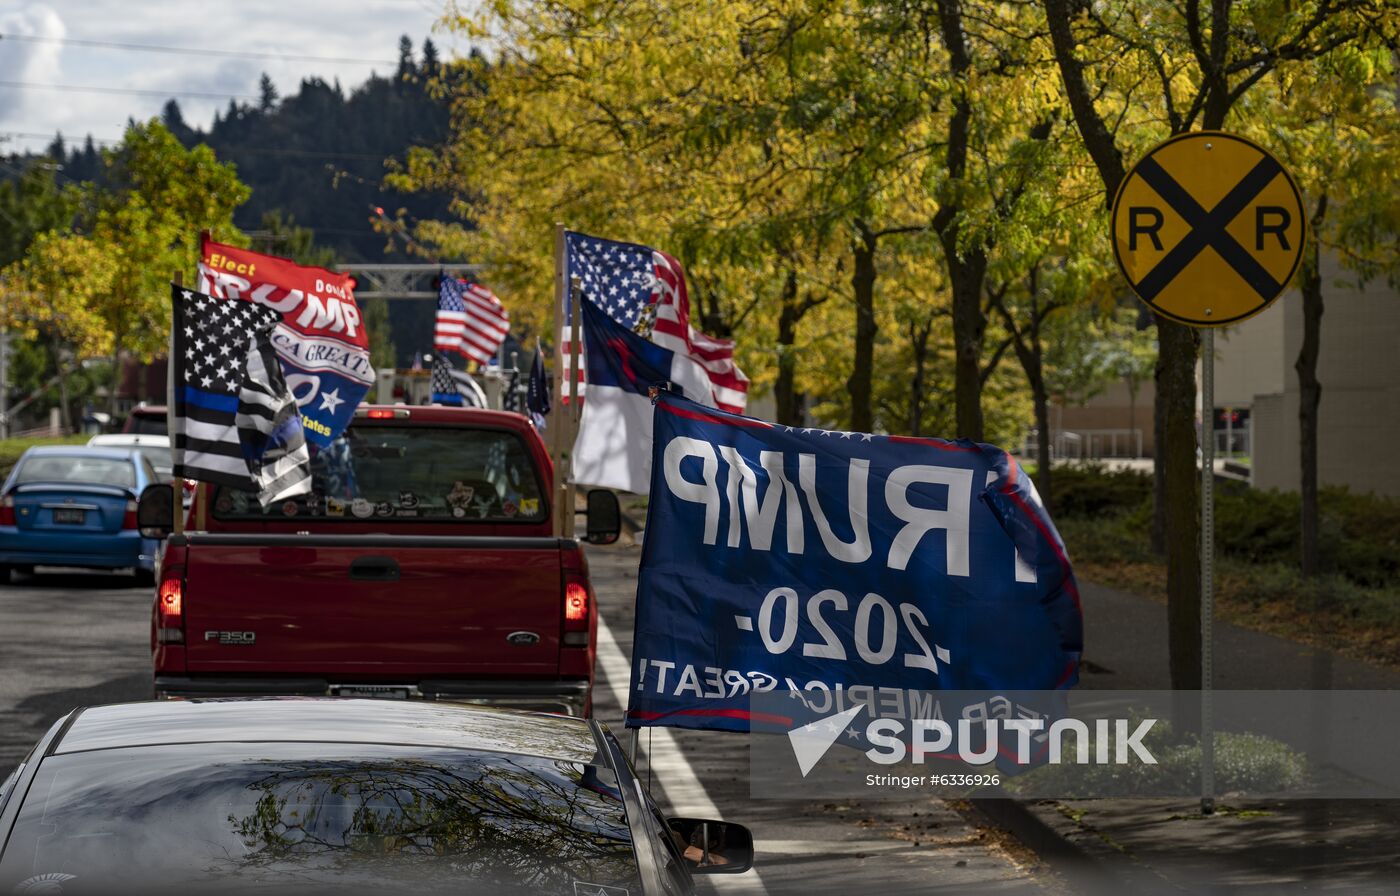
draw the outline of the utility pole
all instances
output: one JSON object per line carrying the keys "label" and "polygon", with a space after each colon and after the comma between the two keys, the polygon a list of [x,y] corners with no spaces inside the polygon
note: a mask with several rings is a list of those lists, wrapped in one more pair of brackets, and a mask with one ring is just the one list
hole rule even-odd
{"label": "utility pole", "polygon": [[0,331],[0,440],[10,438],[10,427],[8,393],[10,386],[11,335],[6,331]]}

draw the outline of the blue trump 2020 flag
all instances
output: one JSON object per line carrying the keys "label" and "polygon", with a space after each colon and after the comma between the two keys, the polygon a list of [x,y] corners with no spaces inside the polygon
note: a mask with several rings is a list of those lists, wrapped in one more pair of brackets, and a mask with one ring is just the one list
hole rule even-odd
{"label": "blue trump 2020 flag", "polygon": [[687,356],[645,339],[619,323],[586,298],[581,301],[583,326],[588,362],[588,387],[572,459],[573,480],[577,483],[644,494],[650,482],[652,411],[650,387],[668,384],[688,397],[700,399],[713,408],[712,390],[705,370]]}
{"label": "blue trump 2020 flag", "polygon": [[978,443],[792,428],[707,408],[664,394],[655,403],[650,499],[639,579],[628,726],[662,725],[749,731],[751,693],[776,690],[815,694],[897,691],[1042,691],[1075,685],[1082,646],[1082,621],[1077,587],[1064,546],[1028,478],[1005,451]]}

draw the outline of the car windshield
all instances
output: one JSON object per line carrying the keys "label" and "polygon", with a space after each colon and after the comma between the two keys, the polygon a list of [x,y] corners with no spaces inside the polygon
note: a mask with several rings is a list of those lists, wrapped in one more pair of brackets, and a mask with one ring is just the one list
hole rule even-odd
{"label": "car windshield", "polygon": [[142,435],[164,435],[168,433],[168,424],[166,415],[162,414],[142,413],[133,413],[129,420],[126,432]]}
{"label": "car windshield", "polygon": [[433,748],[274,743],[123,748],[52,756],[44,760],[27,795],[0,864],[0,893],[23,892],[35,882],[64,879],[63,892],[182,892],[255,887],[292,892],[375,892],[534,893],[576,896],[576,885],[591,892],[641,891],[625,813],[609,771],[562,759]]}
{"label": "car windshield", "polygon": [[214,513],[220,519],[311,517],[346,520],[391,518],[410,520],[471,522],[538,521],[546,517],[538,471],[522,439],[511,431],[475,428],[375,424],[351,427],[329,446],[313,453],[311,494],[281,502],[264,512],[254,494],[221,487],[215,496]]}
{"label": "car windshield", "polygon": [[107,485],[128,488],[135,487],[135,468],[130,460],[79,455],[34,455],[22,462],[16,477],[16,484],[40,482],[64,482]]}
{"label": "car windshield", "polygon": [[153,467],[164,476],[169,477],[173,466],[172,454],[171,449],[165,447],[145,446],[139,446],[137,450],[148,459]]}

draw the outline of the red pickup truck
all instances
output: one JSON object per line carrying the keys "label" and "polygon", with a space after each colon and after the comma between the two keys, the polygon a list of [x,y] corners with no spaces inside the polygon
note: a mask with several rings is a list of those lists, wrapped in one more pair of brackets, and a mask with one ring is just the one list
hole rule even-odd
{"label": "red pickup truck", "polygon": [[[248,695],[333,695],[452,700],[588,715],[594,671],[597,607],[580,542],[552,536],[552,466],[541,439],[524,416],[496,411],[438,407],[372,406],[360,408],[344,435],[313,458],[313,492],[263,509],[252,494],[206,485],[187,517],[199,530],[170,535],[160,570],[151,629],[155,693],[158,698]],[[589,541],[604,543],[617,539],[616,496],[602,491],[589,493]],[[142,526],[164,535],[170,528],[169,489],[148,491],[139,510]]]}

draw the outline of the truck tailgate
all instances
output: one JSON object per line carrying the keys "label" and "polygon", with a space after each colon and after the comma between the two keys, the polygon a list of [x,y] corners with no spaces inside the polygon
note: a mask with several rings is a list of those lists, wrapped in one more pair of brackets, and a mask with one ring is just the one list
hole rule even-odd
{"label": "truck tailgate", "polygon": [[558,672],[561,616],[561,562],[559,541],[551,538],[340,535],[191,534],[186,573],[187,664],[190,673],[306,674],[341,681],[446,676],[553,676]]}

